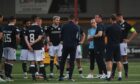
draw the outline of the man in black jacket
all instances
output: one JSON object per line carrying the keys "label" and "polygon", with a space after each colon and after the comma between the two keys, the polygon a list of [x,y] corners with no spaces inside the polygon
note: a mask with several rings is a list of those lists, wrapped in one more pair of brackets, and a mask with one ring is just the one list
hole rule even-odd
{"label": "man in black jacket", "polygon": [[75,81],[72,79],[72,75],[74,68],[74,64],[75,58],[76,48],[78,44],[78,39],[79,41],[78,37],[79,39],[79,29],[75,22],[75,18],[72,14],[69,18],[69,22],[63,25],[61,33],[62,40],[63,44],[62,59],[60,65],[60,74],[59,81],[63,81],[64,80],[63,77],[64,67],[68,54],[70,54],[70,65],[69,80]]}

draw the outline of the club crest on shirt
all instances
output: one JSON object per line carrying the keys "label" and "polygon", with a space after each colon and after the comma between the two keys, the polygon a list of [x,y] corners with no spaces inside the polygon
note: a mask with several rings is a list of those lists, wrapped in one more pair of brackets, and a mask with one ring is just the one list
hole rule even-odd
{"label": "club crest on shirt", "polygon": [[18,32],[21,30],[17,29],[15,30]]}
{"label": "club crest on shirt", "polygon": [[121,30],[125,30],[126,29],[122,27]]}
{"label": "club crest on shirt", "polygon": [[60,30],[60,27],[57,29]]}
{"label": "club crest on shirt", "polygon": [[41,29],[41,32],[43,32],[43,29]]}

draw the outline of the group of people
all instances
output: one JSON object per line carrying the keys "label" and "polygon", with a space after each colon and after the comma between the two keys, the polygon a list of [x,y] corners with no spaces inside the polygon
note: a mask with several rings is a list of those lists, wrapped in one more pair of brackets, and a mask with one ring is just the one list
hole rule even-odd
{"label": "group of people", "polygon": [[[15,24],[16,24],[16,17],[12,16],[8,19],[8,24],[3,26],[0,26],[0,58],[4,57],[4,62],[0,61],[1,66],[4,65],[4,69],[0,68],[1,72],[2,71],[4,70],[5,80],[3,78],[1,74],[0,77],[0,81],[13,81],[13,77],[11,75],[14,61],[16,60],[16,49],[18,44],[20,44],[21,48],[21,52],[20,59],[22,62],[22,69],[24,74],[24,78],[27,78],[27,62],[30,62],[29,71],[30,72],[33,80],[37,80],[37,75],[41,75],[41,76],[44,80],[48,80],[48,78],[46,74],[45,66],[43,62],[44,56],[44,51],[43,47],[47,44],[49,46],[50,66],[50,73],[49,77],[52,78],[54,77],[53,68],[54,70],[54,59],[56,55],[58,64],[57,67],[58,68],[60,72],[59,81],[63,81],[66,78],[72,81],[76,81],[72,78],[75,62],[76,60],[78,70],[81,78],[94,78],[93,73],[95,65],[95,61],[97,62],[99,73],[99,78],[107,79],[109,81],[113,79],[115,75],[116,66],[118,69],[118,81],[122,80],[122,62],[124,67],[125,73],[125,77],[128,78],[128,72],[127,49],[127,43],[129,43],[137,34],[137,33],[134,27],[133,27],[124,20],[122,15],[120,14],[115,14],[110,17],[110,20],[111,24],[107,26],[103,23],[102,16],[100,15],[96,15],[92,18],[90,22],[92,27],[88,30],[87,37],[90,61],[90,71],[87,77],[84,77],[81,63],[82,55],[82,51],[81,47],[85,40],[86,36],[85,32],[82,29],[78,23],[78,18],[73,15],[69,15],[68,22],[62,25],[60,23],[61,17],[59,16],[53,16],[53,21],[52,25],[48,26],[42,27],[42,19],[34,14],[31,18],[32,19],[25,20],[24,23],[23,28],[17,28]],[[64,77],[64,73],[65,63],[67,64],[66,70],[66,74]],[[0,23],[1,23],[3,19],[3,15],[0,15]],[[129,38],[128,35],[129,32],[133,32]],[[105,41],[105,38],[107,38],[107,41]]]}
{"label": "group of people", "polygon": [[[91,26],[92,26],[88,31],[88,37],[89,47],[90,65],[90,74],[86,77],[89,78],[94,78],[93,75],[94,66],[95,60],[96,60],[98,67],[100,76],[99,74],[100,79],[101,78],[105,78],[109,81],[113,79],[114,79],[115,73],[116,68],[118,68],[118,80],[121,81],[122,79],[122,63],[124,68],[125,74],[125,78],[128,79],[128,70],[127,47],[127,43],[131,42],[131,41],[137,34],[137,33],[134,27],[133,27],[128,23],[124,20],[123,15],[119,13],[120,14],[113,14],[109,19],[111,24],[109,25],[104,25],[102,21],[102,16],[100,15],[95,15],[94,19],[91,20]],[[129,32],[131,32],[131,35],[128,37]]]}

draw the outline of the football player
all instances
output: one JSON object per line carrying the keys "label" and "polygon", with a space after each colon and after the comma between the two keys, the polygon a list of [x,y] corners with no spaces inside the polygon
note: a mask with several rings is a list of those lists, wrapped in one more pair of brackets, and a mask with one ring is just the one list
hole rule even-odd
{"label": "football player", "polygon": [[49,45],[49,49],[50,61],[50,78],[53,78],[54,74],[53,73],[54,61],[54,57],[57,56],[58,60],[58,65],[61,59],[62,53],[61,35],[61,31],[60,18],[61,20],[60,16],[53,16],[53,24],[47,28],[46,34],[47,34],[48,41]]}
{"label": "football player", "polygon": [[28,19],[23,22],[24,26],[23,27],[20,31],[20,38],[21,52],[20,59],[22,62],[22,67],[24,78],[28,78],[27,75],[27,63],[28,51],[28,47],[27,47],[24,37],[25,39],[26,29],[28,29],[31,25],[31,21]]}
{"label": "football player", "polygon": [[42,53],[43,55],[42,47],[43,43],[42,39],[43,35],[43,31],[40,27],[38,23],[40,20],[40,18],[38,16],[34,15],[32,17],[32,22],[34,23],[32,23],[30,28],[27,29],[25,37],[25,40],[29,50],[28,51],[28,61],[30,61],[30,71],[32,75],[32,79],[35,80],[36,80],[36,76],[35,75],[36,71],[35,66],[36,63],[39,63],[39,74],[40,72],[43,76],[45,81],[46,79],[47,81],[46,73],[43,61],[43,57]]}
{"label": "football player", "polygon": [[4,39],[3,42],[4,43],[3,54],[5,61],[5,66],[4,64],[5,70],[5,74],[7,82],[8,81],[13,81],[11,74],[12,73],[13,63],[15,59],[16,61],[16,53],[17,43],[18,43],[20,38],[19,35],[19,29],[15,26],[16,22],[16,18],[13,16],[12,15],[9,19],[9,21],[8,25],[5,26],[3,30],[4,37],[2,38]]}

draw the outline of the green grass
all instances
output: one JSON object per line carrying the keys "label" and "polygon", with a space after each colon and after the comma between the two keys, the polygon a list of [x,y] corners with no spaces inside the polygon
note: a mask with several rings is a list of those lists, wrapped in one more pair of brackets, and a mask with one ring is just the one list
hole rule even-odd
{"label": "green grass", "polygon": [[[75,68],[73,78],[77,81],[73,82],[67,80],[60,82],[58,81],[58,77],[59,73],[56,69],[56,67],[54,71],[55,75],[55,78],[50,80],[51,81],[46,81],[42,80],[32,81],[30,76],[29,74],[29,79],[23,79],[22,73],[21,64],[20,62],[16,62],[14,66],[13,72],[14,82],[0,83],[1,84],[72,84],[70,83],[75,84],[140,84],[140,62],[130,62],[129,65],[129,78],[130,79],[126,80],[123,75],[123,80],[121,81],[117,81],[117,71],[116,74],[116,78],[112,81],[109,82],[105,80],[97,79],[81,79],[78,74],[77,68],[75,65]],[[83,66],[83,73],[86,77],[87,76],[89,69],[89,61],[86,61],[82,62]],[[47,73],[49,73],[49,67],[46,68]],[[98,73],[97,68],[96,66],[96,70],[94,72],[95,74]]]}

